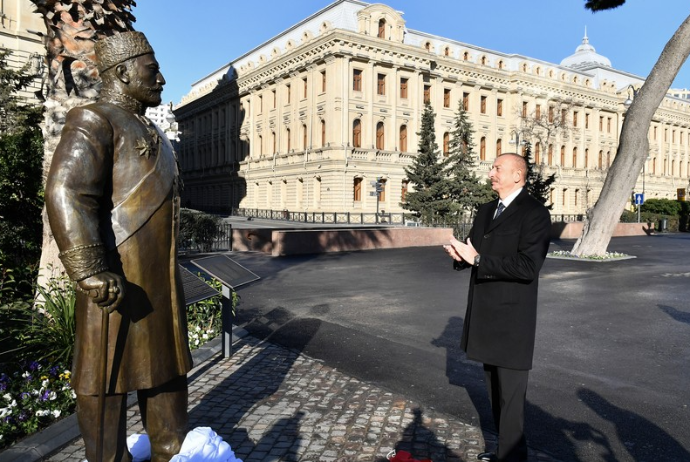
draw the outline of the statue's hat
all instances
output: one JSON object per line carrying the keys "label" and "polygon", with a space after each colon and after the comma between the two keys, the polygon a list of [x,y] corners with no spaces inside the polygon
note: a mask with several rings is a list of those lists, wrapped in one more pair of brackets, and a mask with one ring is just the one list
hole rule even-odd
{"label": "statue's hat", "polygon": [[128,60],[142,55],[149,54],[154,52],[151,46],[143,33],[138,31],[128,31],[103,38],[97,41],[94,48],[96,56],[98,71],[102,73],[115,66]]}

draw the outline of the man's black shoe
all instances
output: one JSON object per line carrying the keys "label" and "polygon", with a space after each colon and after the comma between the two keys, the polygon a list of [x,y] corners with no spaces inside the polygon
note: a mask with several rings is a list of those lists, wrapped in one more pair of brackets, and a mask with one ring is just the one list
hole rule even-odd
{"label": "man's black shoe", "polygon": [[498,459],[495,453],[489,452],[484,452],[477,455],[477,460],[487,462],[496,462],[499,460]]}

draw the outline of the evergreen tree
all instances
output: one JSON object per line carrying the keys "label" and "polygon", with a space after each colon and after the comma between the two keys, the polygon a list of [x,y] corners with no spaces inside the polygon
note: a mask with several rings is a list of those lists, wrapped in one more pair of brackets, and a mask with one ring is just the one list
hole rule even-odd
{"label": "evergreen tree", "polygon": [[473,148],[473,128],[463,107],[462,101],[460,101],[449,143],[448,156],[444,164],[446,170],[445,189],[446,195],[450,202],[451,213],[458,218],[469,213],[473,214],[480,205],[491,200],[495,196],[489,184],[476,176],[474,169],[478,163]]}
{"label": "evergreen tree", "polygon": [[34,77],[27,75],[23,69],[17,70],[10,68],[7,64],[8,51],[0,49],[0,117],[3,121],[0,133],[0,288],[7,278],[31,280],[37,265],[41,250],[42,230],[42,219],[41,215],[43,203],[42,182],[43,139],[40,127],[42,115],[41,109],[21,102],[16,96],[16,92],[24,88]]}
{"label": "evergreen tree", "polygon": [[406,176],[415,189],[407,193],[405,197],[405,201],[401,203],[403,209],[411,211],[413,216],[418,217],[423,224],[427,225],[435,223],[447,215],[449,211],[449,201],[444,195],[444,169],[443,164],[440,160],[440,153],[436,142],[435,129],[435,114],[430,104],[426,103],[422,116],[421,130],[418,134],[419,138],[418,152],[411,165],[405,168]]}
{"label": "evergreen tree", "polygon": [[[531,147],[531,143],[526,143],[524,156],[526,161],[528,170],[526,187],[530,195],[534,197],[544,204],[549,200],[551,186],[555,181],[555,173],[544,178],[539,167],[532,161]],[[553,204],[546,206],[549,210],[552,208]]]}

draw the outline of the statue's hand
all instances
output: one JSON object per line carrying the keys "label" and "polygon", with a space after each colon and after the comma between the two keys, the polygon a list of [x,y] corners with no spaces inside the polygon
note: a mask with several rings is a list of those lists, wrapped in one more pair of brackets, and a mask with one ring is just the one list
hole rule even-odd
{"label": "statue's hand", "polygon": [[125,296],[124,281],[120,275],[107,271],[105,271],[82,280],[77,283],[77,289],[91,297],[95,303],[110,313],[116,309],[120,304]]}

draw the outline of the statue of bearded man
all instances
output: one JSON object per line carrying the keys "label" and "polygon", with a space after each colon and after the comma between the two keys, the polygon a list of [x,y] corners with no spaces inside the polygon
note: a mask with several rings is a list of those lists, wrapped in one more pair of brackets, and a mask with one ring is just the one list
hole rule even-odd
{"label": "statue of bearded man", "polygon": [[126,446],[126,400],[128,391],[137,391],[143,422],[152,444],[152,462],[164,462],[178,452],[187,432],[187,375],[192,365],[188,342],[184,298],[177,260],[176,240],[179,218],[178,171],[174,152],[166,136],[144,115],[146,108],[160,105],[164,80],[152,48],[141,32],[126,32],[99,40],[95,45],[96,60],[103,84],[98,102],[69,110],[59,144],[54,154],[45,193],[49,221],[68,275],[77,285],[77,329],[72,384],[77,396],[79,426],[85,441],[87,460],[97,462],[102,444],[103,461],[116,462],[132,460]]}

